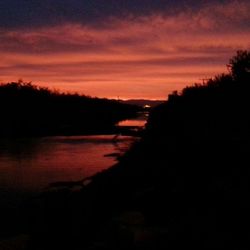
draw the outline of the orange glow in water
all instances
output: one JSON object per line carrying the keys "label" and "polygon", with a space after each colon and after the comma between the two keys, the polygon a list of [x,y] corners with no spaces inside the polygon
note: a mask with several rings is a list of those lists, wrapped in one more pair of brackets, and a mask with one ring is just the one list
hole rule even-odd
{"label": "orange glow in water", "polygon": [[93,175],[113,165],[117,160],[113,157],[105,157],[106,154],[116,153],[119,154],[125,151],[134,140],[132,137],[124,136],[118,136],[115,145],[112,141],[113,135],[104,135],[100,136],[82,136],[60,137],[52,137],[14,140],[0,141],[0,181],[2,188],[2,192],[11,190],[32,191],[38,191],[44,188],[48,187],[49,183],[61,181],[76,181]]}

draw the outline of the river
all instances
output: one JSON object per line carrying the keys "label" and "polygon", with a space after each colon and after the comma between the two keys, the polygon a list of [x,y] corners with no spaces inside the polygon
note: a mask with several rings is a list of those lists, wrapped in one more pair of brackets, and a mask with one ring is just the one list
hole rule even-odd
{"label": "river", "polygon": [[99,135],[95,136],[80,136],[58,137],[30,138],[10,140],[0,141],[0,191],[38,191],[46,186],[50,183],[60,181],[75,181],[90,176],[107,168],[113,165],[116,161],[116,157],[107,157],[105,156],[113,153],[122,154],[130,145],[134,141],[134,137],[124,136],[119,136],[114,143],[112,139],[115,135]]}
{"label": "river", "polygon": [[[109,156],[123,154],[133,142],[135,138],[131,136],[120,136],[113,141],[114,135],[94,135],[90,136],[57,136],[37,138],[5,139],[0,139],[0,194],[4,192],[20,191],[36,192],[46,187],[51,183],[61,181],[76,181],[93,175],[108,168],[116,163],[116,157],[106,157]],[[146,116],[142,115],[135,119],[123,121],[117,124],[117,126],[144,126]]]}
{"label": "river", "polygon": [[[117,159],[116,155],[121,155],[126,152],[133,142],[139,138],[130,136],[100,135],[92,135],[88,136],[56,136],[36,138],[0,139],[0,219],[1,223],[0,228],[0,237],[9,232],[16,231],[12,229],[17,227],[20,222],[19,208],[25,200],[35,196],[47,188],[52,183],[56,182],[73,181],[77,181],[93,175],[110,167],[116,163]],[[144,122],[141,115],[138,119],[123,121],[116,126],[142,126],[146,123]]]}

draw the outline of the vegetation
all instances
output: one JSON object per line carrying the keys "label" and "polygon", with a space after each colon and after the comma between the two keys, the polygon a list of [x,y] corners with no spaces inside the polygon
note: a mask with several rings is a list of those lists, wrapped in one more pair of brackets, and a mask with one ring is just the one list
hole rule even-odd
{"label": "vegetation", "polygon": [[240,50],[239,52],[238,50],[236,56],[232,57],[229,62],[228,67],[230,71],[231,75],[234,80],[237,80],[242,81],[246,83],[249,82],[250,76],[250,51],[246,51]]}
{"label": "vegetation", "polygon": [[100,174],[95,175],[90,182],[77,193],[66,189],[60,191],[45,193],[27,209],[30,220],[29,233],[33,236],[30,245],[31,249],[181,249],[189,248],[196,249],[247,249],[249,245],[249,187],[250,121],[249,110],[250,106],[249,89],[249,67],[239,67],[249,61],[250,53],[240,51],[230,62],[230,74],[217,76],[203,85],[199,84],[184,89],[181,94],[175,93],[170,95],[168,101],[157,107],[152,111],[142,140],[137,144],[122,158],[118,164]]}
{"label": "vegetation", "polygon": [[[236,56],[231,59],[229,65],[229,73],[220,75],[210,80],[205,84],[195,84],[191,87],[187,87],[179,94],[175,92],[169,96],[168,101],[154,109],[149,118],[145,134],[141,142],[137,145],[124,157],[119,166],[124,172],[120,177],[124,181],[121,185],[121,192],[129,192],[132,196],[123,204],[130,204],[129,210],[134,209],[139,210],[144,217],[146,222],[140,226],[151,232],[151,237],[145,237],[145,250],[150,243],[152,249],[180,249],[190,247],[194,249],[242,249],[247,248],[249,242],[247,237],[249,218],[248,212],[249,182],[250,105],[250,52],[244,51],[238,51]],[[125,184],[129,178],[129,190]],[[136,205],[131,201],[136,200]],[[133,242],[133,246],[137,243]]]}
{"label": "vegetation", "polygon": [[0,99],[1,113],[0,136],[21,136],[73,134],[84,134],[106,132],[110,131],[114,124],[119,121],[135,115],[138,109],[136,106],[123,104],[113,100],[93,98],[77,94],[61,93],[57,91],[52,91],[47,88],[34,86],[30,83],[20,81],[0,85]]}

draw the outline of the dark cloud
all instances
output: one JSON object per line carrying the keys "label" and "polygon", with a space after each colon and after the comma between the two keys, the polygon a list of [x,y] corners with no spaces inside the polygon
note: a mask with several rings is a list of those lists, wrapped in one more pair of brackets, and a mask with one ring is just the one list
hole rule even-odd
{"label": "dark cloud", "polygon": [[[178,10],[182,10],[184,8],[194,8],[206,3],[206,1],[186,0],[170,1],[172,0],[10,0],[0,0],[0,27],[9,29],[12,28],[29,28],[39,26],[46,26],[66,22],[76,22],[84,24],[102,25],[107,17],[116,17],[123,18],[121,17],[144,15],[151,14],[157,12],[174,12]],[[224,2],[216,0],[215,2]]]}

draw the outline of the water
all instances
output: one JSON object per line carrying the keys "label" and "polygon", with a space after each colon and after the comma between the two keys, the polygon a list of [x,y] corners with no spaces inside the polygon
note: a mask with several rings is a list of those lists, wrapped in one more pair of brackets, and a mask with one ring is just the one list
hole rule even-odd
{"label": "water", "polygon": [[118,123],[118,126],[127,126],[125,127],[129,126],[133,127],[134,126],[141,127],[145,127],[143,126],[147,123],[146,122],[145,120],[125,120],[123,121]]}
{"label": "water", "polygon": [[124,126],[128,127],[126,126],[137,127],[144,127],[147,121],[148,116],[148,112],[141,112],[137,118],[136,119],[132,119],[124,120],[118,123],[117,125],[120,126]]}
{"label": "water", "polygon": [[127,150],[135,138],[126,136],[119,136],[115,142],[111,140],[115,135],[101,135],[97,136],[84,136],[56,137],[32,138],[4,140],[0,138],[0,235],[0,246],[1,244],[1,238],[7,237],[21,233],[23,229],[22,227],[23,223],[22,218],[26,218],[23,214],[25,210],[21,208],[26,204],[44,190],[48,190],[49,184],[54,182],[67,181],[77,181],[95,174],[110,167],[116,163],[116,158],[112,157],[105,157],[105,155],[116,153],[121,154]]}
{"label": "water", "polygon": [[[97,135],[93,136],[59,136],[38,138],[8,139],[0,139],[0,194],[7,192],[36,192],[46,187],[51,183],[61,181],[76,181],[93,175],[108,168],[116,163],[116,157],[106,157],[104,155],[121,154],[127,150],[135,138],[128,136],[119,136],[115,141],[113,140],[114,135]],[[116,126],[137,126],[144,127],[148,113],[143,112],[135,119],[122,121]]]}
{"label": "water", "polygon": [[60,181],[75,181],[92,175],[110,167],[116,162],[116,158],[112,157],[105,157],[105,155],[116,153],[123,153],[130,145],[134,141],[134,137],[120,136],[115,143],[112,141],[113,135],[102,135],[100,136],[82,136],[60,137],[51,137],[28,139],[20,139],[0,141],[0,191],[38,191],[46,186],[50,183]]}
{"label": "water", "polygon": [[[50,183],[64,181],[78,181],[84,178],[91,176],[112,166],[117,162],[116,157],[109,157],[123,154],[137,138],[119,135],[115,140],[112,140],[115,135],[94,135],[92,136],[56,136],[39,138],[5,139],[0,138],[0,233],[0,238],[8,237],[22,232],[22,218],[24,218],[22,209],[23,205],[48,187]],[[137,119],[124,122],[129,126],[133,126]],[[143,126],[144,124],[139,117],[139,123],[135,126]]]}

